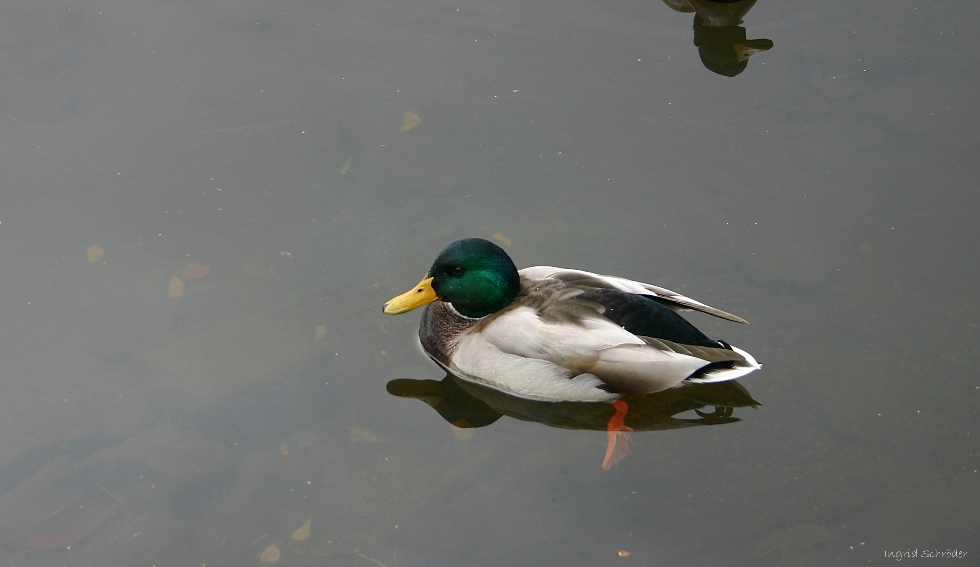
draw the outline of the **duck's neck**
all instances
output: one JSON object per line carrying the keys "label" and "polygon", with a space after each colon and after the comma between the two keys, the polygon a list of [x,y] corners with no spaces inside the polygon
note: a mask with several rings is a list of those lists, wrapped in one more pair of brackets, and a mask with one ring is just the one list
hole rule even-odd
{"label": "duck's neck", "polygon": [[444,365],[448,366],[457,346],[457,340],[460,335],[477,324],[480,320],[467,317],[460,314],[448,303],[441,301],[436,301],[426,306],[423,313],[419,330],[420,340],[424,350],[431,356]]}

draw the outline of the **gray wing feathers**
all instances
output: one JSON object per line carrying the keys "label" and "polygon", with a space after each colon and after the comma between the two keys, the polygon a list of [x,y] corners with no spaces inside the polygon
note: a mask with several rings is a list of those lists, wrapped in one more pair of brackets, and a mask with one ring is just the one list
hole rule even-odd
{"label": "gray wing feathers", "polygon": [[670,307],[676,310],[690,309],[698,311],[731,321],[741,323],[748,323],[745,319],[721,310],[712,307],[662,287],[656,286],[619,277],[602,275],[580,270],[565,269],[549,266],[534,266],[519,271],[522,276],[532,279],[558,279],[574,285],[582,285],[599,288],[614,289],[630,293],[645,295],[654,295],[668,303]]}

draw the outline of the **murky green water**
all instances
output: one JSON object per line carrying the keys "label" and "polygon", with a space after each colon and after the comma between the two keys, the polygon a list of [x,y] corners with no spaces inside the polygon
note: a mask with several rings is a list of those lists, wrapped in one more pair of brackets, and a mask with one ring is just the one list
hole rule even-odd
{"label": "murky green water", "polygon": [[[15,1],[0,7],[0,261],[0,563],[7,565],[262,565],[263,552],[275,544],[281,565],[395,566],[600,565],[892,565],[896,553],[960,552],[935,564],[978,564],[978,316],[976,36],[980,9],[970,2],[578,2],[213,2],[78,1],[49,5]],[[579,268],[662,285],[751,320],[747,327],[691,314],[699,328],[754,353],[766,366],[731,388],[639,400],[630,454],[609,472],[602,468],[609,408],[540,408],[480,397],[450,382],[416,347],[417,314],[384,317],[381,304],[418,281],[443,245],[469,235],[498,240],[521,267],[540,264]],[[417,113],[422,124],[403,130],[405,111]],[[205,275],[184,271],[188,262],[211,267]],[[94,263],[86,255],[92,245],[105,251]],[[309,519],[309,538],[292,536]]]}

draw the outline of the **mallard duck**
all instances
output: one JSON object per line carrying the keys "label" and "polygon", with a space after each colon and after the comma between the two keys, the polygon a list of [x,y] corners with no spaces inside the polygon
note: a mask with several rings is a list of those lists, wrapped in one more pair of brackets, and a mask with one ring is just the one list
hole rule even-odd
{"label": "mallard duck", "polygon": [[401,314],[425,305],[419,333],[424,352],[451,374],[521,397],[550,401],[611,402],[629,394],[652,393],[687,383],[733,380],[762,367],[750,354],[721,340],[711,340],[676,312],[680,310],[696,310],[742,324],[745,320],[666,289],[618,277],[547,266],[536,266],[518,270],[504,250],[488,240],[472,238],[452,242],[440,253],[424,278],[415,288],[386,302],[384,314]]}

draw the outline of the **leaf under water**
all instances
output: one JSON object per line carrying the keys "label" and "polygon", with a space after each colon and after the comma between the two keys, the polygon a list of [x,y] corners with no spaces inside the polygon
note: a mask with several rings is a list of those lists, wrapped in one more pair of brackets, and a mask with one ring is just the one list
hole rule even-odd
{"label": "leaf under water", "polygon": [[400,129],[402,132],[407,131],[418,126],[422,124],[422,121],[419,115],[413,112],[409,111],[403,114],[403,124]]}
{"label": "leaf under water", "polygon": [[267,565],[271,565],[279,561],[281,554],[280,550],[277,546],[273,544],[268,546],[262,553],[260,556],[260,560],[262,564]]}
{"label": "leaf under water", "polygon": [[292,539],[298,541],[304,541],[310,536],[311,519],[308,519],[304,524],[293,533]]}

